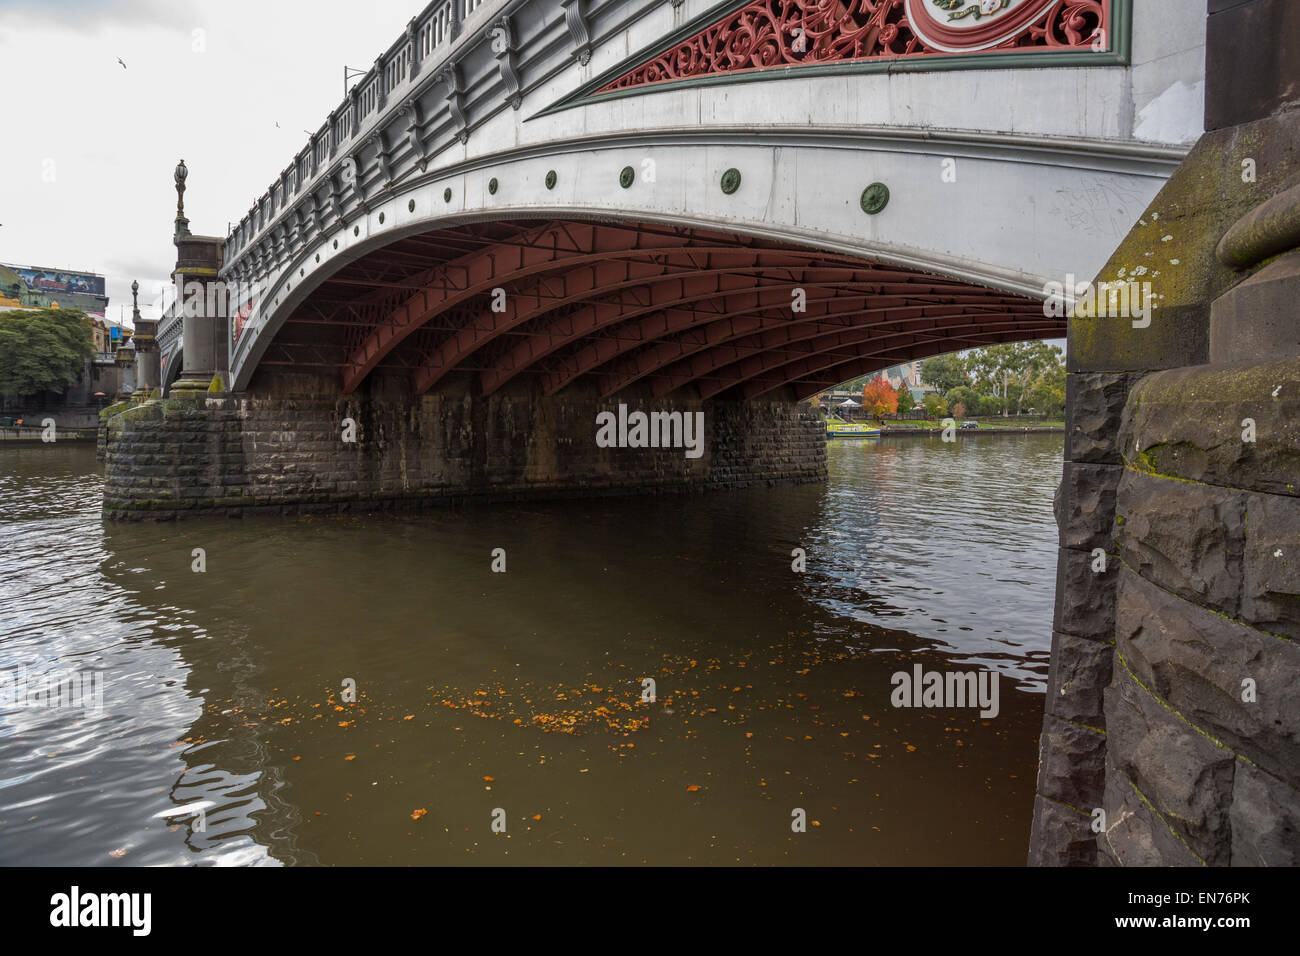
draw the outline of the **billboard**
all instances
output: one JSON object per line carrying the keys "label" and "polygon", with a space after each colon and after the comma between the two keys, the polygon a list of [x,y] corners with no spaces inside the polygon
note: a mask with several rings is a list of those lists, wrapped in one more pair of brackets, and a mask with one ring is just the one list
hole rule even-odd
{"label": "billboard", "polygon": [[31,291],[50,293],[78,293],[102,296],[107,295],[104,276],[35,267],[4,265],[19,276]]}

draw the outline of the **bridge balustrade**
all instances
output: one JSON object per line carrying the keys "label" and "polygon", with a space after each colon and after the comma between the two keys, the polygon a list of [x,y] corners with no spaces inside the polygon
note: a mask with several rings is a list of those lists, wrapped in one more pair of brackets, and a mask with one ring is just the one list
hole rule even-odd
{"label": "bridge balustrade", "polygon": [[[388,93],[411,81],[413,52],[417,51],[421,63],[441,48],[449,46],[458,39],[458,24],[485,5],[488,0],[434,0],[412,21],[412,25],[390,50],[379,58],[358,87],[348,93],[343,101],[314,135],[296,164],[292,186],[277,203],[272,189],[272,209],[286,206],[289,191],[296,196],[314,178],[322,173],[328,161],[337,154],[339,147],[360,135],[365,121],[377,115],[385,104]],[[247,247],[269,223],[269,215],[260,205],[256,212],[232,229],[226,259]]]}

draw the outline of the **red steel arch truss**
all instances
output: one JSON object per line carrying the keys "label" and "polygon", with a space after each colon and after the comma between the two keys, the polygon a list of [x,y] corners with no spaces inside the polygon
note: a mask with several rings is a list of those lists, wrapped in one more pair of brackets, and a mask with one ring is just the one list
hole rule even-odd
{"label": "red steel arch truss", "polygon": [[608,397],[638,383],[658,398],[682,389],[705,398],[720,395],[749,399],[773,393],[802,398],[854,377],[910,360],[968,347],[1065,335],[1065,319],[1045,316],[1040,301],[915,270],[773,241],[696,228],[575,221],[475,223],[398,240],[331,274],[287,320],[258,365],[335,369],[345,393],[356,391],[376,369],[405,369],[415,394],[423,394],[453,375],[472,378],[472,387],[487,395],[521,379],[551,395],[574,383],[588,383]]}

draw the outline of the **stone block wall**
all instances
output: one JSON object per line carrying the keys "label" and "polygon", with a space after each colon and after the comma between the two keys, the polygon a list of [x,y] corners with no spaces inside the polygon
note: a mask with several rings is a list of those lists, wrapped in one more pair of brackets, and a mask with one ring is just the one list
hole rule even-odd
{"label": "stone block wall", "polygon": [[[685,448],[601,448],[596,445],[596,413],[617,410],[617,403],[577,393],[548,398],[526,393],[501,394],[485,399],[451,391],[417,398],[329,395],[334,383],[304,379],[237,395],[148,402],[111,418],[105,430],[106,474],[104,512],[108,517],[168,519],[195,514],[285,513],[385,508],[412,508],[480,500],[665,492],[743,487],[751,484],[824,480],[826,473],[824,427],[813,411],[786,401],[743,403],[625,400],[630,409],[704,413],[704,451],[699,459],[686,458]],[[343,441],[344,420],[355,421],[355,443]]]}
{"label": "stone block wall", "polygon": [[1294,49],[1300,17],[1286,0],[1209,0],[1207,25],[1206,132],[1094,281],[1149,281],[1156,305],[1148,323],[1109,315],[1073,316],[1069,328],[1065,461],[1057,508],[1060,545],[1052,653],[1029,862],[1038,865],[1295,865],[1300,858],[1300,590],[1300,325],[1300,113],[1292,108],[1300,72]]}
{"label": "stone block wall", "polygon": [[[1029,859],[1032,864],[1294,865],[1300,858],[1300,710],[1293,705],[1300,682],[1300,343],[1294,303],[1300,299],[1300,216],[1300,113],[1269,113],[1248,97],[1234,101],[1251,115],[1236,125],[1211,126],[1118,249],[1096,281],[1149,280],[1157,303],[1148,325],[1119,316],[1072,317],[1068,365],[1066,458],[1057,508],[1060,542],[1053,648]],[[1235,22],[1254,4],[1259,15],[1282,15],[1278,6],[1246,0],[1220,23]],[[1218,122],[1235,99],[1210,90],[1207,117]],[[1240,78],[1218,73],[1209,80],[1233,86]],[[1210,33],[1211,57],[1227,41]]]}
{"label": "stone block wall", "polygon": [[1207,865],[1296,865],[1300,858],[1300,589],[1300,358],[1254,365],[1212,365],[1154,373],[1136,385],[1129,396],[1118,437],[1125,461],[1114,508],[1119,549],[1112,676],[1104,694],[1107,735],[1107,827],[1099,837],[1100,862]]}

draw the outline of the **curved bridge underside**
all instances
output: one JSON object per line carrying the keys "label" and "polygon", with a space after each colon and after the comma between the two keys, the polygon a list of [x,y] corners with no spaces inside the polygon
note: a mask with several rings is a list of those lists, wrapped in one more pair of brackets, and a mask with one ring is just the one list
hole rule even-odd
{"label": "curved bridge underside", "polygon": [[910,360],[960,348],[1065,335],[1065,319],[1046,317],[1038,300],[888,263],[710,229],[568,219],[471,223],[405,236],[356,259],[317,281],[274,332],[256,364],[268,374],[286,367],[333,371],[347,394],[363,387],[375,370],[399,370],[417,396],[454,379],[487,396],[517,382],[551,395],[578,381],[608,397],[638,383],[657,399],[684,388],[695,396],[752,399],[775,392],[801,399],[847,379]]}

